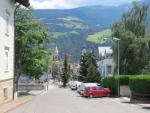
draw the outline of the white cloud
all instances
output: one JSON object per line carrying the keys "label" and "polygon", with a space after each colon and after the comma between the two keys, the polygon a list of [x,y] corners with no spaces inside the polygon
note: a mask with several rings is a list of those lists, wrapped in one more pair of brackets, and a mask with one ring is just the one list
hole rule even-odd
{"label": "white cloud", "polygon": [[[97,5],[112,6],[110,5],[115,6],[116,6],[127,3],[131,3],[133,1],[135,1],[135,0],[30,0],[31,6],[35,9],[68,9],[82,6]],[[140,1],[141,0],[137,0],[136,1]]]}
{"label": "white cloud", "polygon": [[30,0],[30,2],[31,6],[35,9],[68,9],[76,7],[75,5],[69,3],[64,0],[41,0],[43,1],[35,0]]}

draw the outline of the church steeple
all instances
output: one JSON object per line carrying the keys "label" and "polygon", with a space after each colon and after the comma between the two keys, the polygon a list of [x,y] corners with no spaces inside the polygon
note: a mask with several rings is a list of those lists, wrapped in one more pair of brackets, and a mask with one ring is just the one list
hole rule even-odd
{"label": "church steeple", "polygon": [[59,54],[58,47],[56,45],[53,55],[53,59],[54,61],[58,61],[59,59]]}

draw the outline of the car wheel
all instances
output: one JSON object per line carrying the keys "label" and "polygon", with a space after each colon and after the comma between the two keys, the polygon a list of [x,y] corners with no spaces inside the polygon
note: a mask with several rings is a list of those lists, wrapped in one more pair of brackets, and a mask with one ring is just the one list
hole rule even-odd
{"label": "car wheel", "polygon": [[110,97],[110,94],[107,94],[107,97]]}
{"label": "car wheel", "polygon": [[95,95],[91,94],[90,93],[89,98],[93,98],[94,96]]}

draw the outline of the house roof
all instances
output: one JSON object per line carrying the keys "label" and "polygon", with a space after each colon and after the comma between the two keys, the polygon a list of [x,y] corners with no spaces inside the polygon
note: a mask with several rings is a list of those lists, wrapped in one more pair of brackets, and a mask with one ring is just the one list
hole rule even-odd
{"label": "house roof", "polygon": [[28,7],[30,5],[29,0],[16,0],[14,1],[26,7]]}
{"label": "house roof", "polygon": [[110,54],[112,54],[112,48],[110,47],[98,47],[98,49],[99,55],[104,56],[105,56],[105,53]]}

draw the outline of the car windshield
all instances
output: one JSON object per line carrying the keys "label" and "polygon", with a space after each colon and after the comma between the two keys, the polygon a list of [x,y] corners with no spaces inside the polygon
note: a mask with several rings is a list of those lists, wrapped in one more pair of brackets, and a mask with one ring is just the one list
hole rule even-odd
{"label": "car windshield", "polygon": [[104,90],[104,88],[100,86],[95,87],[96,90]]}
{"label": "car windshield", "polygon": [[91,88],[89,87],[85,87],[85,90],[89,90]]}

